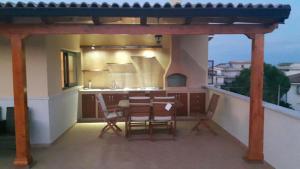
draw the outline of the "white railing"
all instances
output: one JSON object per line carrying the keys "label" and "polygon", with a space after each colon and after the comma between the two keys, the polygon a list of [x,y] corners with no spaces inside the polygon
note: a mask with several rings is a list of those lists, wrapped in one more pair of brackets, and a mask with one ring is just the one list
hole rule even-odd
{"label": "white railing", "polygon": [[[277,169],[299,169],[300,165],[300,112],[292,110],[269,103],[264,103],[265,120],[264,125],[264,157],[267,162]],[[221,95],[217,110],[213,119],[215,122],[236,138],[242,143],[247,146],[248,145],[249,121],[249,97],[244,96],[217,88],[212,87],[208,87],[208,93],[210,97],[214,93]]]}

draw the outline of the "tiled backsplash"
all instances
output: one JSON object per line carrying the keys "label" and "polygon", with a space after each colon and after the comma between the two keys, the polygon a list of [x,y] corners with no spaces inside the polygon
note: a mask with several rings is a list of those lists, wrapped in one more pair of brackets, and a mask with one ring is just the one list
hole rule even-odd
{"label": "tiled backsplash", "polygon": [[163,88],[164,84],[164,76],[169,63],[170,59],[169,49],[165,49],[151,49],[117,50],[83,50],[82,61],[83,77],[84,87],[88,87],[89,80],[92,84],[92,88],[137,88],[150,87]]}

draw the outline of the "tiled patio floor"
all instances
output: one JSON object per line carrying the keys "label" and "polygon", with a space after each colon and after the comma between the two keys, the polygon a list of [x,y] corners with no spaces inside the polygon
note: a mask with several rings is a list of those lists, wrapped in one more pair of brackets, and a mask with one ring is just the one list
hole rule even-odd
{"label": "tiled patio floor", "polygon": [[[176,141],[169,140],[147,141],[128,141],[125,137],[121,137],[110,134],[105,135],[103,139],[97,137],[100,129],[105,125],[102,123],[78,123],[53,145],[47,148],[33,148],[33,155],[35,162],[32,168],[35,169],[269,169],[273,168],[265,164],[254,164],[245,162],[242,157],[245,153],[245,148],[220,128],[214,125],[215,130],[220,134],[216,136],[204,129],[200,134],[191,133],[190,129],[195,122],[187,121],[178,123],[178,136]],[[1,147],[0,156],[0,164],[2,169],[10,168],[14,155],[13,149]],[[119,124],[123,127],[125,125]]]}

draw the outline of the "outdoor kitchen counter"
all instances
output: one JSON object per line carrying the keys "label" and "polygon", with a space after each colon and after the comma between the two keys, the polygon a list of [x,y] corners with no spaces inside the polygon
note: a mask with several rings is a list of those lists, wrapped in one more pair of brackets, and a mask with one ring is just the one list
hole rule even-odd
{"label": "outdoor kitchen counter", "polygon": [[131,91],[146,91],[144,92],[149,93],[151,91],[164,91],[164,89],[80,89],[79,92],[82,93],[88,94],[101,93],[115,93],[126,94],[130,92]]}

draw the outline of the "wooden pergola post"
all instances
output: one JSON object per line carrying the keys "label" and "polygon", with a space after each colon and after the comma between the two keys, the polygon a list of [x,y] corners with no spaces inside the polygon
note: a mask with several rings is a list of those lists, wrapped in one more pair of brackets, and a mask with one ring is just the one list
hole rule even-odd
{"label": "wooden pergola post", "polygon": [[11,47],[12,56],[13,76],[13,81],[14,101],[15,123],[16,148],[16,157],[14,163],[15,166],[19,167],[23,167],[27,166],[31,163],[32,159],[30,151],[29,135],[28,120],[28,113],[27,96],[26,73],[26,67],[24,50],[23,45],[23,39],[27,36],[22,34],[13,34],[9,35]]}
{"label": "wooden pergola post", "polygon": [[253,35],[248,35],[248,37],[252,39],[252,48],[251,69],[250,102],[250,107],[249,130],[249,140],[248,151],[246,156],[247,160],[252,161],[264,161],[263,148],[264,122],[263,96],[264,66],[264,34],[255,34]]}

